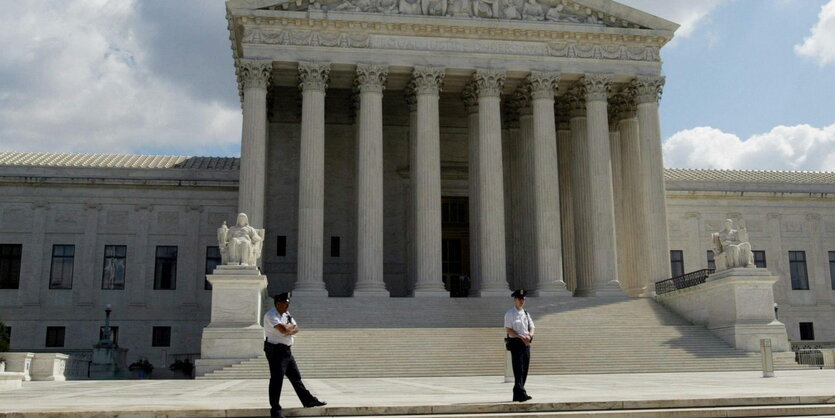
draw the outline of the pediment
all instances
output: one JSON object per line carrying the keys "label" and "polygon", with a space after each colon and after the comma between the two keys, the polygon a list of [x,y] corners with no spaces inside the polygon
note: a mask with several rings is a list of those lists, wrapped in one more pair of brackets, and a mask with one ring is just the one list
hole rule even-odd
{"label": "pediment", "polygon": [[330,12],[365,13],[388,15],[444,16],[459,18],[484,19],[497,19],[515,21],[545,22],[591,25],[610,27],[658,30],[674,32],[679,25],[655,16],[610,0],[229,0],[229,8],[242,8],[254,10],[269,10],[302,11],[317,10]]}

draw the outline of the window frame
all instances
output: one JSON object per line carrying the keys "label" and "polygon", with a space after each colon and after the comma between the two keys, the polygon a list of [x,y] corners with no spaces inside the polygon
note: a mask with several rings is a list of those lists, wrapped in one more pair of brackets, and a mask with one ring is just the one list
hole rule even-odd
{"label": "window frame", "polygon": [[707,250],[706,252],[707,264],[707,268],[710,269],[714,270],[716,269],[715,258],[715,254],[713,250]]}
{"label": "window frame", "polygon": [[[799,322],[798,327],[800,335],[800,341],[814,341],[815,339],[814,327],[814,323],[810,321],[811,322]],[[811,338],[804,338],[804,326],[807,325],[809,326],[805,330],[810,334]]]}
{"label": "window frame", "polygon": [[[766,251],[764,250],[752,250],[752,252],[755,264],[758,268],[767,268],[767,260]],[[758,259],[758,255],[762,255],[761,266]]]}
{"label": "window frame", "polygon": [[[124,290],[126,282],[127,262],[127,245],[105,245],[104,250],[102,271],[101,290]],[[105,287],[105,281],[108,264],[108,259],[123,260],[121,279],[121,287],[117,287],[117,281],[114,279],[112,287]],[[108,248],[114,248],[116,255],[108,256]],[[124,255],[118,255],[118,249],[124,249]]]}
{"label": "window frame", "polygon": [[[171,347],[171,326],[152,326],[152,340],[151,347]],[[167,335],[164,336],[167,340],[164,345],[160,342],[158,345],[158,338],[162,340],[163,336],[157,334],[158,331],[162,332],[163,331],[167,331]]]}
{"label": "window frame", "polygon": [[[46,326],[45,342],[44,346],[47,348],[62,348],[66,346],[66,326]],[[60,335],[60,344],[57,343],[58,337]],[[51,331],[57,332],[59,334],[51,334]],[[49,338],[52,336],[54,338]]]}
{"label": "window frame", "polygon": [[[153,290],[176,290],[178,259],[179,250],[177,245],[157,245],[155,248],[155,260],[154,279]],[[171,267],[171,274],[169,287],[163,287],[163,278],[162,276],[164,267],[163,263],[167,260],[173,260]],[[173,256],[169,255],[160,255],[160,249],[173,249]]]}
{"label": "window frame", "polygon": [[[789,251],[789,273],[792,290],[810,290],[809,285],[807,259],[806,261],[805,251]],[[802,267],[803,278],[796,277],[796,271],[798,276],[799,276],[800,272],[800,267]],[[803,260],[795,260],[799,255]]]}
{"label": "window frame", "polygon": [[[53,244],[52,248],[49,281],[49,290],[72,290],[74,273],[75,244]],[[60,285],[53,283],[55,282],[56,268],[56,260],[61,260],[60,265],[63,267],[59,269],[62,273]],[[65,252],[68,248],[72,250],[72,255],[68,255],[64,254],[56,255],[56,250],[59,248],[63,248]],[[69,277],[68,284],[66,284],[67,280],[63,275],[66,271],[64,265],[69,258]]]}
{"label": "window frame", "polygon": [[0,244],[0,290],[14,290],[20,288],[20,283],[22,260],[22,250],[23,244]]}
{"label": "window frame", "polygon": [[[685,274],[684,257],[683,250],[670,250],[671,277],[677,277],[681,276]],[[677,264],[680,265],[680,269],[681,273],[676,275],[675,271],[675,267]],[[674,254],[680,255],[680,259],[676,260],[673,258]]]}

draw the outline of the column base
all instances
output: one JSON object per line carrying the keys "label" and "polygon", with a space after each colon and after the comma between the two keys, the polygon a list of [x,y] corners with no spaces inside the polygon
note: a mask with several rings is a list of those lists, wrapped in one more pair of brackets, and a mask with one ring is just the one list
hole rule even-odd
{"label": "column base", "polygon": [[595,297],[622,297],[626,296],[618,281],[614,280],[608,282],[601,288],[595,289]]}
{"label": "column base", "polygon": [[535,294],[536,296],[541,297],[571,296],[571,292],[568,291],[565,283],[562,280],[546,283],[536,289]]}
{"label": "column base", "polygon": [[293,289],[292,292],[293,297],[303,296],[310,297],[328,297],[329,293],[326,289],[322,288],[323,289],[309,288],[304,288],[300,289]]}
{"label": "column base", "polygon": [[388,297],[390,296],[389,292],[385,289],[384,285],[371,285],[361,286],[358,284],[355,288],[353,294],[354,297]]}
{"label": "column base", "polygon": [[414,297],[426,297],[445,298],[449,298],[451,294],[441,287],[440,289],[423,289],[414,291]]}

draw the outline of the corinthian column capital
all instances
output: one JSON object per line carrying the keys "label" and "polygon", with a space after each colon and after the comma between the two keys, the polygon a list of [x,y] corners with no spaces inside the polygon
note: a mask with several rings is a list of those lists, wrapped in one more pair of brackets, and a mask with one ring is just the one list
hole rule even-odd
{"label": "corinthian column capital", "polygon": [[479,97],[500,97],[506,78],[506,72],[499,70],[492,70],[478,69],[473,75],[473,79],[475,83],[475,90]]}
{"label": "corinthian column capital", "polygon": [[567,111],[569,118],[582,117],[586,117],[586,102],[583,87],[578,85],[571,89],[564,97],[565,108]]}
{"label": "corinthian column capital", "polygon": [[531,101],[531,97],[529,89],[525,88],[519,88],[514,94],[512,98],[508,103],[515,113],[519,116],[526,116],[532,114]]}
{"label": "corinthian column capital", "polygon": [[440,67],[418,66],[414,68],[413,73],[412,83],[414,90],[417,95],[428,94],[438,95],[441,91],[445,74],[445,69]]}
{"label": "corinthian column capital", "polygon": [[658,102],[660,100],[665,82],[665,76],[639,76],[632,80],[630,87],[633,91],[638,104]]}
{"label": "corinthian column capital", "polygon": [[356,71],[355,86],[361,93],[368,92],[380,93],[384,90],[388,74],[388,66],[375,64],[358,64]]}
{"label": "corinthian column capital", "polygon": [[606,101],[609,94],[611,82],[611,76],[606,74],[585,74],[583,78],[580,81],[586,101]]}
{"label": "corinthian column capital", "polygon": [[526,87],[529,92],[532,99],[554,99],[560,78],[560,73],[554,73],[533,71],[526,78],[525,83]]}
{"label": "corinthian column capital", "polygon": [[470,82],[471,83],[466,84],[462,92],[462,99],[465,106],[466,112],[469,114],[473,114],[478,112],[478,96],[475,90],[474,83]]}
{"label": "corinthian column capital", "polygon": [[272,70],[272,61],[254,60],[241,60],[238,65],[237,71],[243,88],[266,88],[270,81]]}
{"label": "corinthian column capital", "polygon": [[636,117],[636,111],[637,109],[633,92],[631,89],[627,88],[615,94],[609,99],[609,112],[613,119],[618,120],[630,119]]}
{"label": "corinthian column capital", "polygon": [[326,90],[329,77],[330,68],[330,64],[326,63],[312,62],[299,62],[298,70],[299,72],[299,86],[302,91],[310,90],[323,92]]}

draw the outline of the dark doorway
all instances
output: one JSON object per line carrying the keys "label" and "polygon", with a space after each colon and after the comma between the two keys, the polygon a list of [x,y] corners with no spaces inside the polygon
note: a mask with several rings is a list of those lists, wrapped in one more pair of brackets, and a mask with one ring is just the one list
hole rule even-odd
{"label": "dark doorway", "polygon": [[442,267],[443,279],[446,288],[450,293],[451,297],[468,297],[471,285],[470,275],[469,242],[469,216],[468,197],[442,197]]}

